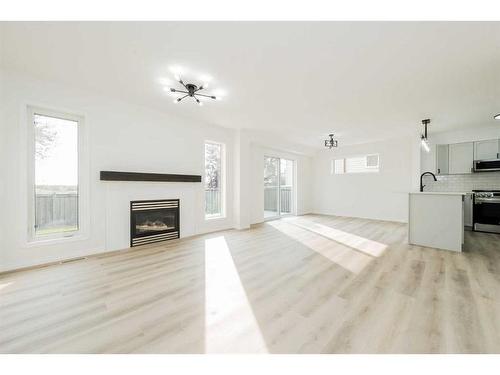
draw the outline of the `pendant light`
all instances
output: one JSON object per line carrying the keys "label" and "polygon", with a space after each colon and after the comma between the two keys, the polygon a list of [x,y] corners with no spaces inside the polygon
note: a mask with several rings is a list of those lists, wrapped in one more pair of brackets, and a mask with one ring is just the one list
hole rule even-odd
{"label": "pendant light", "polygon": [[425,119],[421,121],[424,127],[424,132],[421,136],[421,144],[423,149],[428,153],[430,150],[430,149],[427,132],[427,127],[431,120],[429,119]]}

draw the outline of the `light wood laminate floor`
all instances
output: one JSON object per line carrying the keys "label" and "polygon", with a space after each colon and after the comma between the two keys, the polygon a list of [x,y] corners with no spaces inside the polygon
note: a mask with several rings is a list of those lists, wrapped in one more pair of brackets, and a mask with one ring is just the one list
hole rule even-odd
{"label": "light wood laminate floor", "polygon": [[229,352],[264,353],[500,353],[500,235],[467,232],[464,254],[407,245],[406,240],[407,225],[397,223],[315,215],[266,222],[245,231],[225,231],[44,268],[0,276],[0,353],[206,353]]}

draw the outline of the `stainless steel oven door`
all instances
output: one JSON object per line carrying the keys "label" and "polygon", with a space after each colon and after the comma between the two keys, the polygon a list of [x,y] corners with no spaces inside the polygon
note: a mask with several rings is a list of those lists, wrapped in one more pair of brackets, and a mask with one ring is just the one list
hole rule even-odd
{"label": "stainless steel oven door", "polygon": [[491,232],[496,233],[500,233],[500,196],[495,196],[493,197],[475,197],[474,202],[473,214],[474,220],[474,230],[479,231]]}

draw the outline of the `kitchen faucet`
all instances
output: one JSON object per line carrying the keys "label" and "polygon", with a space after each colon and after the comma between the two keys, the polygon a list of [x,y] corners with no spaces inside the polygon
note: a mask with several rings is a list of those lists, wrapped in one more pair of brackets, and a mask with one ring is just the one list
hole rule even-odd
{"label": "kitchen faucet", "polygon": [[434,179],[434,181],[437,181],[437,179],[435,175],[431,172],[425,172],[421,174],[420,179],[420,192],[423,192],[423,189],[425,185],[423,185],[423,181],[422,181],[424,176],[427,175],[431,175]]}

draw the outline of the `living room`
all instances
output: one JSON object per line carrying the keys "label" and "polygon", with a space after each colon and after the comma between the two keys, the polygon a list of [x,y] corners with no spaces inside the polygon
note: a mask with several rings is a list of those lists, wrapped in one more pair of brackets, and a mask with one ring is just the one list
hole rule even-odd
{"label": "living room", "polygon": [[0,22],[0,156],[4,162],[0,164],[0,304],[0,353],[175,354],[322,354],[445,354],[498,353],[500,349],[500,210],[500,130],[498,22],[228,21],[4,21]]}

